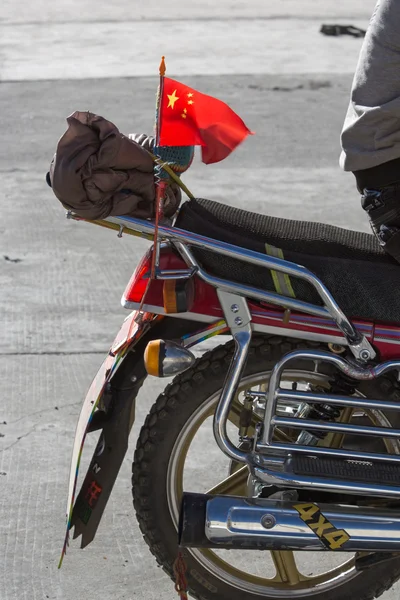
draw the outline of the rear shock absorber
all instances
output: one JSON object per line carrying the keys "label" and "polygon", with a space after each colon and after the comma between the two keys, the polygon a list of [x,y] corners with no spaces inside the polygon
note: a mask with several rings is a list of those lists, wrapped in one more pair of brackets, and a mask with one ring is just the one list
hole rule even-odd
{"label": "rear shock absorber", "polygon": [[[312,405],[304,403],[299,408],[295,416],[298,418],[310,419],[324,421],[335,421],[340,415],[342,409],[323,403]],[[352,379],[342,374],[337,374],[332,381],[330,392],[335,394],[346,395],[353,395],[355,391],[355,381]],[[327,432],[319,431],[310,432],[303,429],[296,440],[297,445],[317,446],[318,442],[326,437]],[[325,390],[320,387],[314,387],[314,391],[322,392]]]}

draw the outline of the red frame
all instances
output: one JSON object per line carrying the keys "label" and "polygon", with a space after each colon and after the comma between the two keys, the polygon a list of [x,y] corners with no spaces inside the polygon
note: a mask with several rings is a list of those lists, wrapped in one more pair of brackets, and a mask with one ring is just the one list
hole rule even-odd
{"label": "red frame", "polygon": [[[252,322],[256,331],[265,331],[293,337],[318,340],[340,344],[343,339],[343,335],[333,320],[301,313],[291,312],[288,318],[283,308],[249,300],[248,304],[252,315]],[[383,323],[354,318],[352,322],[374,346],[382,360],[400,358],[400,324]],[[209,322],[220,320],[224,317],[215,289],[199,278],[194,276],[195,290],[193,305],[188,313],[179,314],[180,317]],[[163,301],[163,280],[154,280],[148,286],[143,306],[144,310],[159,314],[164,314]],[[182,259],[168,248],[162,251],[160,259],[160,269],[165,270],[180,269],[187,268]],[[122,300],[123,304],[129,303],[128,308],[139,308],[131,294],[137,281],[132,277],[124,293]],[[147,257],[150,266],[150,252]]]}

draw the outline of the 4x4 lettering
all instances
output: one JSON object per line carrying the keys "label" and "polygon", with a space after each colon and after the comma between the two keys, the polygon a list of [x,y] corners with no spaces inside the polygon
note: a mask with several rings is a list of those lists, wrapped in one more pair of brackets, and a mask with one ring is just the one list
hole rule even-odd
{"label": "4x4 lettering", "polygon": [[342,530],[335,530],[331,532],[325,534],[324,537],[328,543],[330,549],[333,550],[340,548],[350,539],[350,537],[345,530],[341,529]]}
{"label": "4x4 lettering", "polygon": [[338,530],[323,514],[320,510],[318,506],[312,503],[302,503],[293,505],[293,508],[298,512],[301,519],[319,538],[323,544],[331,550],[335,550],[342,547],[350,538],[346,531],[342,529]]}
{"label": "4x4 lettering", "polygon": [[310,503],[304,503],[300,504],[297,504],[292,507],[297,510],[301,518],[304,522],[310,521],[315,514],[320,512],[318,507],[314,504]]}
{"label": "4x4 lettering", "polygon": [[318,521],[308,523],[308,525],[316,534],[320,538],[324,536],[326,537],[325,531],[333,529],[333,526],[320,512]]}

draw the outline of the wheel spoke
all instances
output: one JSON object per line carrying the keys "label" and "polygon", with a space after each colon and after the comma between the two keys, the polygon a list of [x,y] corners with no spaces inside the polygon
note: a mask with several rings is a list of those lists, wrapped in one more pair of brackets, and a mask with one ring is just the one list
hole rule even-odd
{"label": "wheel spoke", "polygon": [[247,466],[243,466],[238,470],[228,477],[206,492],[207,494],[218,495],[216,494],[237,495],[242,495],[247,496],[247,480],[249,472]]}
{"label": "wheel spoke", "polygon": [[274,433],[274,441],[285,442],[289,442],[293,443],[294,439],[282,430],[278,428],[275,428]]}
{"label": "wheel spoke", "polygon": [[275,581],[289,584],[290,585],[296,585],[303,579],[297,568],[293,551],[271,551],[271,556],[276,569],[276,574]]}

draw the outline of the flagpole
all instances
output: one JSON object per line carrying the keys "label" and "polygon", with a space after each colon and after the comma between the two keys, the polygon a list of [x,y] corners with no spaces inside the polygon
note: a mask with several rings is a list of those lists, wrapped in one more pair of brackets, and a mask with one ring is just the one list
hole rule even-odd
{"label": "flagpole", "polygon": [[[154,242],[154,246],[151,270],[151,279],[154,279],[159,265],[160,251],[160,242],[158,238],[158,232],[159,222],[163,215],[163,203],[165,192],[167,185],[166,181],[161,178],[156,166],[155,179],[156,192],[155,203],[155,221]],[[156,154],[159,145],[161,126],[161,109],[163,100],[164,78],[166,70],[165,59],[163,55],[159,67],[160,81],[156,108],[155,147],[155,152]]]}
{"label": "flagpole", "polygon": [[164,82],[164,78],[166,70],[165,58],[163,55],[159,66],[159,71],[160,79],[158,97],[157,101],[156,116],[156,133],[155,146],[158,147],[159,145],[161,125],[161,107],[163,95]]}

